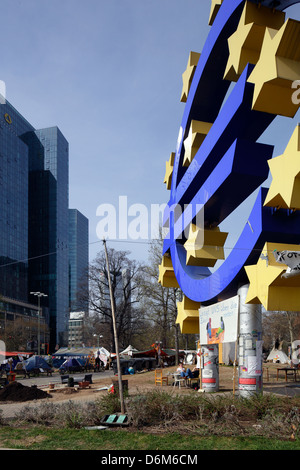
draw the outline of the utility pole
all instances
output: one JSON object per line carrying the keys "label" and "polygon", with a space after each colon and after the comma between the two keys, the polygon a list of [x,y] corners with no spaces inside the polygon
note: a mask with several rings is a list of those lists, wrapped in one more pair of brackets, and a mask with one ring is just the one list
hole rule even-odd
{"label": "utility pole", "polygon": [[110,294],[111,308],[112,312],[113,324],[114,336],[116,353],[117,361],[118,379],[119,387],[119,393],[121,409],[121,413],[124,414],[125,410],[123,391],[122,379],[120,363],[119,349],[117,333],[115,314],[114,304],[113,299],[111,281],[109,263],[106,244],[106,240],[104,239],[103,239],[106,261],[108,277],[109,288]]}

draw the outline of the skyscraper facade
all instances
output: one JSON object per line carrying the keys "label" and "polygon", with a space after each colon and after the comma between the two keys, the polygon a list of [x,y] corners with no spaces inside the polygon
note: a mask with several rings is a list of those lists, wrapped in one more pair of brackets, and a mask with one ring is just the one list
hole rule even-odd
{"label": "skyscraper facade", "polygon": [[0,294],[23,301],[27,300],[28,290],[28,168],[29,156],[27,147],[18,136],[32,128],[27,122],[20,117],[16,110],[5,104],[0,104],[0,234]]}
{"label": "skyscraper facade", "polygon": [[68,143],[57,127],[53,127],[35,131],[26,141],[33,142],[31,163],[29,175],[29,274],[29,285],[30,291],[38,291],[46,293],[49,299],[48,303],[50,319],[50,328],[53,333],[52,340],[61,345],[66,343],[69,313],[68,243],[68,208],[69,190],[68,186],[69,178],[68,170],[69,166],[69,154]]}
{"label": "skyscraper facade", "polygon": [[48,307],[50,334],[50,351],[57,345],[61,346],[67,344],[67,333],[70,309],[69,302],[69,143],[57,127],[37,130],[11,105],[7,102],[0,105],[0,249],[0,296],[31,303],[35,300],[29,292],[41,292],[47,295],[43,300],[43,306]]}
{"label": "skyscraper facade", "polygon": [[88,228],[88,219],[76,209],[69,209],[69,282],[70,308],[72,312],[84,311],[87,312],[88,308],[88,238],[89,229]]}

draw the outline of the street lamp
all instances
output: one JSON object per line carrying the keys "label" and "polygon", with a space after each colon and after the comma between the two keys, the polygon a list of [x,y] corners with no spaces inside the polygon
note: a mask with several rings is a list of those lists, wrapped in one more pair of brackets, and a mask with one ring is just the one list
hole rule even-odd
{"label": "street lamp", "polygon": [[30,292],[30,294],[38,297],[38,355],[40,355],[40,301],[41,297],[47,297],[49,296],[45,294],[40,292]]}
{"label": "street lamp", "polygon": [[97,346],[99,350],[100,342],[100,338],[103,338],[103,335],[101,335],[93,334],[94,337],[98,336],[96,337],[98,337],[97,342]]}

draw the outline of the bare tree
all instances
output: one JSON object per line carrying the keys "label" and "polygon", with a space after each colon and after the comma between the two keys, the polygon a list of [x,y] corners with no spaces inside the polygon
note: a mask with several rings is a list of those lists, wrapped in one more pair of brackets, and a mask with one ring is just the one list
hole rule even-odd
{"label": "bare tree", "polygon": [[152,240],[149,250],[149,263],[144,269],[144,274],[142,282],[143,296],[143,307],[148,313],[148,318],[154,326],[153,333],[157,337],[153,338],[151,342],[160,341],[163,348],[175,346],[176,353],[176,362],[178,362],[179,340],[180,336],[179,327],[176,323],[177,315],[177,302],[181,297],[181,291],[177,288],[165,288],[158,282],[159,268],[162,258],[163,239]]}
{"label": "bare tree", "polygon": [[274,311],[270,312],[266,312],[263,317],[263,325],[264,347],[270,350],[275,344],[277,342],[279,343],[284,342],[287,344],[293,344],[294,340],[299,338],[300,330],[300,317],[299,312],[283,311]]}
{"label": "bare tree", "polygon": [[[28,343],[32,343],[34,341],[37,346],[38,338],[38,323],[36,318],[32,317],[23,317],[19,316],[13,321],[7,321],[3,338],[0,338],[4,340],[7,350],[14,351],[18,350],[23,351],[28,349]],[[40,336],[42,340],[41,342],[45,345],[45,342],[49,336],[49,328],[46,324],[42,324],[41,329]],[[41,351],[45,350],[45,346],[43,346]]]}
{"label": "bare tree", "polygon": [[[134,260],[129,259],[129,252],[125,251],[117,251],[108,247],[108,256],[112,290],[112,298],[116,319],[117,334],[121,345],[126,348],[136,326],[136,322],[138,322],[138,307],[140,299],[140,287],[141,265]],[[89,270],[89,285],[90,289],[89,298],[90,309],[95,315],[99,324],[109,328],[110,334],[110,350],[114,353],[114,341],[113,324],[108,277],[104,250],[97,255]]]}

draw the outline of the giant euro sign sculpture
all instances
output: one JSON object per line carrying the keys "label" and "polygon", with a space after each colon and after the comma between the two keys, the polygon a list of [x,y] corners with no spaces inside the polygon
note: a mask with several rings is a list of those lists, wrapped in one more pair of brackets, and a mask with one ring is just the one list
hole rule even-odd
{"label": "giant euro sign sculpture", "polygon": [[[298,125],[292,136],[281,136],[287,143],[285,153],[274,157],[274,147],[257,141],[277,116],[294,117],[299,107],[299,102],[293,100],[294,84],[300,77],[300,22],[286,17],[284,10],[298,1],[288,0],[243,1],[239,0],[212,0],[209,22],[211,29],[202,53],[190,53],[187,68],[183,75],[183,86],[181,101],[186,102],[176,148],[166,165],[165,183],[170,192],[170,199],[164,215],[164,222],[170,229],[164,240],[163,257],[160,273],[160,282],[170,287],[180,287],[189,305],[185,313],[180,311],[180,322],[183,333],[196,332],[195,312],[200,304],[208,305],[237,294],[238,285],[251,283],[246,302],[263,304],[266,309],[300,310],[300,276],[282,277],[285,267],[273,257],[272,251],[300,251],[300,130]],[[223,249],[227,235],[218,227],[242,202],[257,189],[258,194],[252,210],[236,244],[225,258]],[[273,178],[269,188],[262,187],[270,172]],[[203,214],[203,224],[199,224],[199,212]],[[211,270],[219,259],[219,267]]]}

